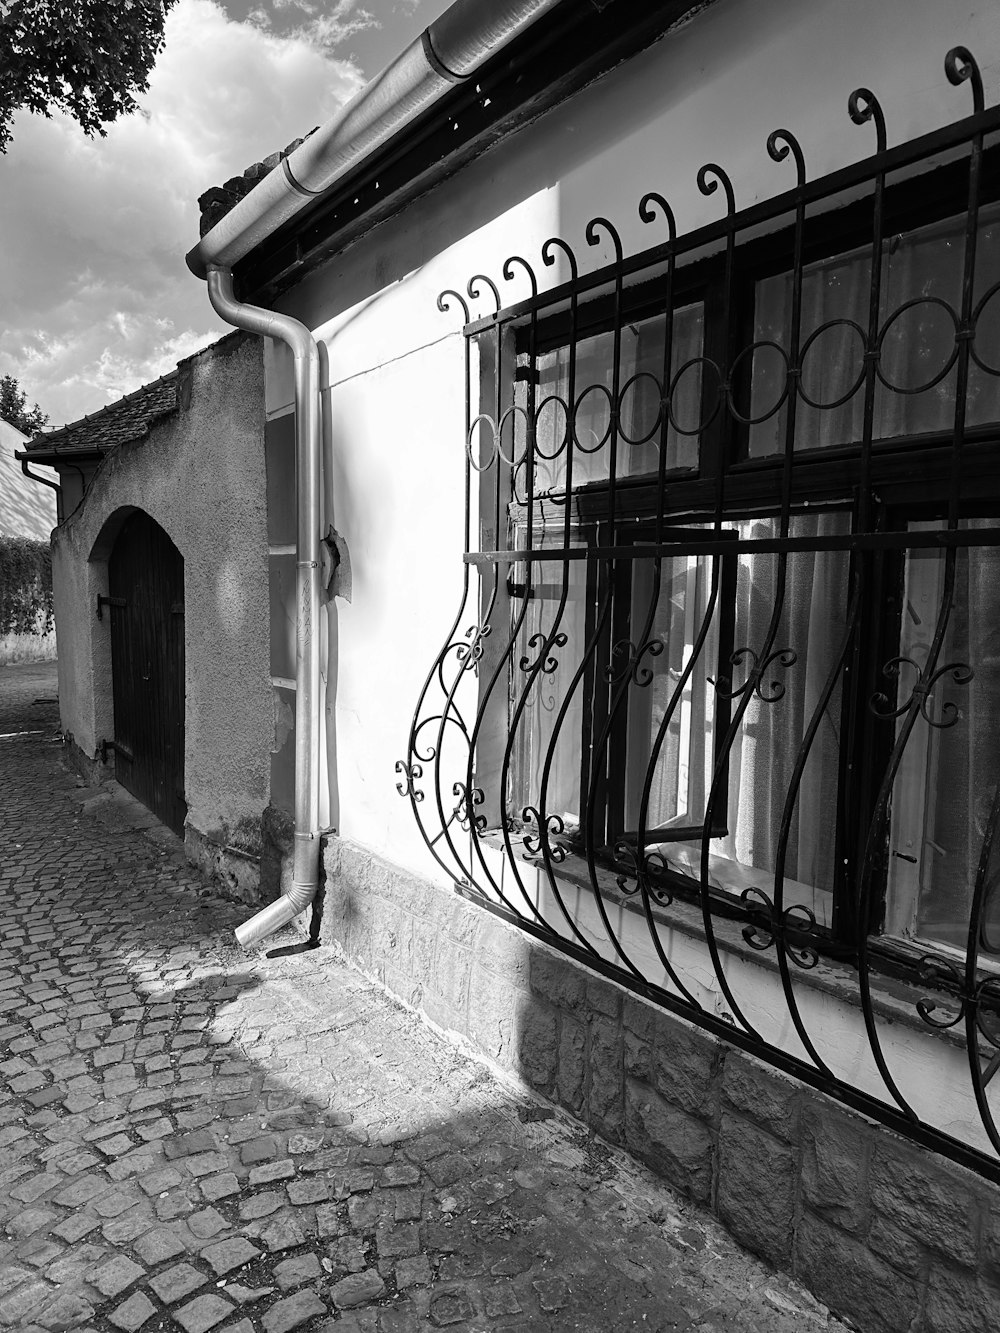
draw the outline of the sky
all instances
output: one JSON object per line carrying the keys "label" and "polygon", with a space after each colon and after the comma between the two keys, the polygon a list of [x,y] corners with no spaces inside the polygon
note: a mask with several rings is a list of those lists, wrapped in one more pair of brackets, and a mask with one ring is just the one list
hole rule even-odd
{"label": "sky", "polygon": [[326,120],[448,6],[446,0],[179,0],[167,19],[166,40],[137,113],[107,126],[107,137],[88,139],[70,117],[57,113],[50,119],[18,112],[12,145],[0,160],[0,294],[0,374],[12,374],[50,417],[49,428],[82,418],[171,369],[178,361],[229,331],[209,306],[205,285],[188,272],[183,257],[199,237],[197,197]]}

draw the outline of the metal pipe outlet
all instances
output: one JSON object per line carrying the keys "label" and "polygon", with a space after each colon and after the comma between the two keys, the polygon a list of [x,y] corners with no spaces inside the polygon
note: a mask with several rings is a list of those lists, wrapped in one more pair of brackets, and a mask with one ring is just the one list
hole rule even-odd
{"label": "metal pipe outlet", "polygon": [[319,795],[320,755],[319,717],[321,693],[319,624],[321,572],[320,568],[321,472],[320,364],[317,344],[309,328],[292,317],[236,300],[231,270],[210,265],[207,272],[209,298],[219,316],[236,327],[283,342],[292,353],[294,370],[297,537],[296,542],[296,704],[293,878],[281,897],[236,929],[236,938],[242,946],[260,940],[304,911],[313,900],[318,886],[320,847]]}

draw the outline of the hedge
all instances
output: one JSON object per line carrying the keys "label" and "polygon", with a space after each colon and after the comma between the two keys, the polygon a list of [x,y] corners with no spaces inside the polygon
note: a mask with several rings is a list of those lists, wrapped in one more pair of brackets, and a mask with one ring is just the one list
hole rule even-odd
{"label": "hedge", "polygon": [[15,633],[46,634],[54,625],[51,554],[49,543],[21,537],[0,535],[0,635]]}

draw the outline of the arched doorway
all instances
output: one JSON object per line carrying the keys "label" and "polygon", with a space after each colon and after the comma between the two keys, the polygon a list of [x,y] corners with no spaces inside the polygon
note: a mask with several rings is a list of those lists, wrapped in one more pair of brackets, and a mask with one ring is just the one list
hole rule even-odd
{"label": "arched doorway", "polygon": [[128,517],[115,540],[108,565],[113,685],[116,779],[173,831],[182,833],[187,808],[184,796],[184,603],[183,558],[166,533],[149,515],[137,510]]}

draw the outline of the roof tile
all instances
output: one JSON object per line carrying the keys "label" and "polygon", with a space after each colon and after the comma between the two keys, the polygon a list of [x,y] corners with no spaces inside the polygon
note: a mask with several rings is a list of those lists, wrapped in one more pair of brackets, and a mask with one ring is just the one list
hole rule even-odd
{"label": "roof tile", "polygon": [[153,423],[177,410],[179,372],[175,369],[165,375],[89,416],[55,430],[37,435],[25,447],[25,453],[37,456],[44,455],[58,458],[84,454],[107,453],[116,447],[144,437]]}

